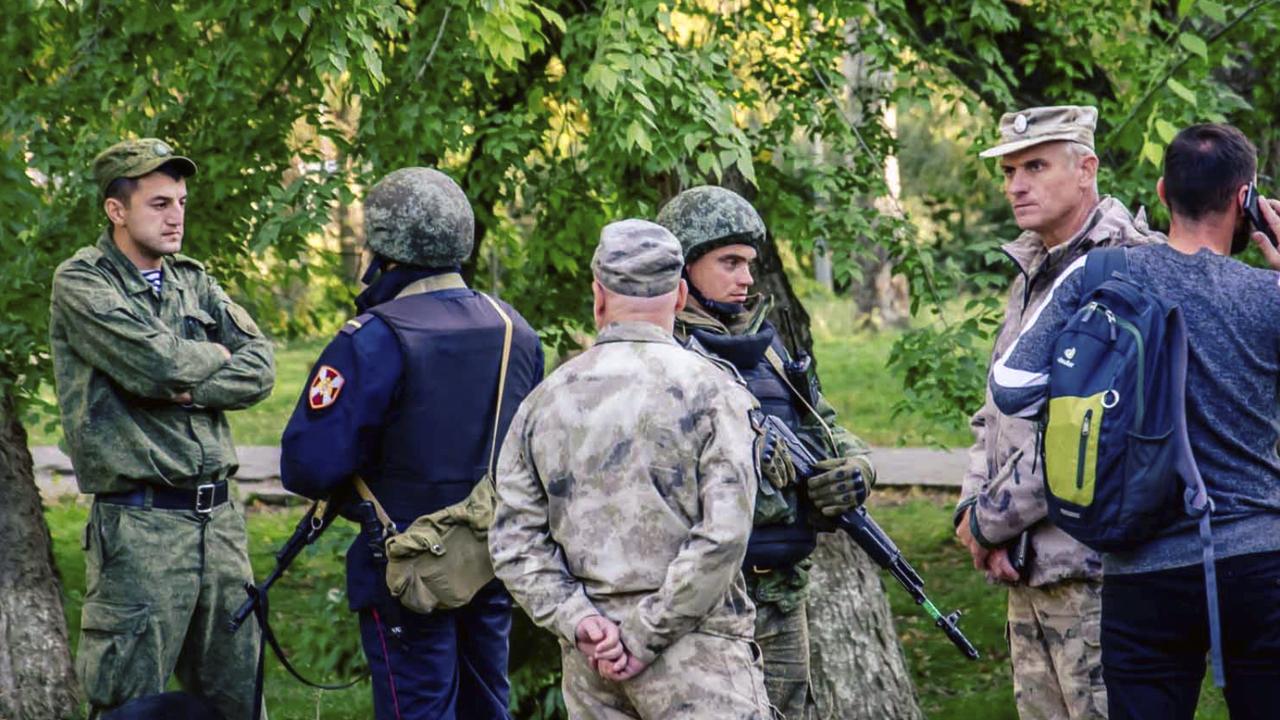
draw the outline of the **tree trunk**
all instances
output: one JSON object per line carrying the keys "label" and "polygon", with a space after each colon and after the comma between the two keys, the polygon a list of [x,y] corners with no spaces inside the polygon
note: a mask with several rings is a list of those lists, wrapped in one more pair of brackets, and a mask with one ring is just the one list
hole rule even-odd
{"label": "tree trunk", "polygon": [[[905,661],[878,568],[845,534],[823,534],[814,555],[808,612],[811,647],[811,676],[820,718],[844,720],[915,720],[923,717]],[[794,343],[811,356],[812,346],[808,315],[791,288],[773,242],[766,242],[758,259],[759,289],[775,298],[773,323],[782,330],[788,346],[795,353]]]}
{"label": "tree trunk", "polygon": [[0,718],[15,720],[41,720],[74,716],[79,705],[79,686],[71,664],[60,586],[53,560],[51,540],[42,512],[42,503],[34,479],[32,458],[28,450],[26,433],[17,416],[14,397],[0,389],[0,549],[0,648]]}
{"label": "tree trunk", "polygon": [[812,685],[819,718],[846,720],[919,720],[923,718],[900,645],[878,566],[843,533],[834,534],[822,533],[815,553],[807,611],[811,641],[811,666]]}

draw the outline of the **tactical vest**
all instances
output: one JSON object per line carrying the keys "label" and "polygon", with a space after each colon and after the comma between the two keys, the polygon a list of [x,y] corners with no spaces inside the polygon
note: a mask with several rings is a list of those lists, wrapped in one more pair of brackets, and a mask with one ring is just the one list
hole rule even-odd
{"label": "tactical vest", "polygon": [[[788,386],[764,356],[765,350],[772,345],[782,358],[787,352],[770,324],[766,323],[759,332],[751,335],[723,335],[693,329],[693,334],[704,347],[734,365],[765,413],[778,417],[792,430],[799,434],[804,417]],[[801,501],[797,488],[793,485],[781,491],[794,517],[790,522],[759,524],[753,527],[743,565],[745,571],[789,568],[810,555],[816,547],[817,533],[808,520],[809,510],[806,503]]]}
{"label": "tactical vest", "polygon": [[[369,485],[398,526],[465,499],[486,472],[505,325],[490,305],[475,292],[446,290],[405,296],[374,307],[369,312],[384,321],[397,336],[403,356],[403,369],[393,410],[381,433]],[[538,337],[522,318],[503,304],[515,323],[506,393],[498,429],[500,443],[520,401],[530,391],[541,374]]]}

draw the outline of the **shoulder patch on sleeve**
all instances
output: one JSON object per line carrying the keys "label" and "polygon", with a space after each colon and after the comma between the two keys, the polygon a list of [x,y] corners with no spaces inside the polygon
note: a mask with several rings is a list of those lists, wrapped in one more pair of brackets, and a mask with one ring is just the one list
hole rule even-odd
{"label": "shoulder patch on sleeve", "polygon": [[340,334],[352,335],[365,326],[374,316],[372,313],[365,313],[347,321],[340,330]]}
{"label": "shoulder patch on sleeve", "polygon": [[321,365],[315,372],[307,394],[309,408],[313,410],[320,410],[332,406],[337,400],[346,381],[340,372],[328,365]]}

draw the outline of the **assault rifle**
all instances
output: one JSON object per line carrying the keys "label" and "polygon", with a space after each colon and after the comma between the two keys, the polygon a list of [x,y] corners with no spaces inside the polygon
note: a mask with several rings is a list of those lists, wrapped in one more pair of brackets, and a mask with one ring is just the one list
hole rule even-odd
{"label": "assault rifle", "polygon": [[[845,532],[882,568],[891,574],[926,612],[959,650],[971,660],[978,660],[979,653],[957,625],[961,614],[958,610],[944,616],[925,594],[923,580],[884,531],[870,516],[865,508],[861,506],[836,518],[836,525]],[[804,482],[819,472],[816,468],[817,458],[812,450],[806,445],[778,417],[766,415],[764,421],[765,431],[781,441],[789,453],[799,481]],[[766,452],[773,452],[774,443],[766,441]]]}
{"label": "assault rifle", "polygon": [[[289,661],[269,624],[268,591],[307,546],[315,542],[339,514],[337,503],[322,501],[312,504],[295,528],[294,532],[276,554],[276,566],[261,584],[246,583],[244,588],[248,597],[227,622],[227,632],[236,633],[251,615],[256,618],[262,637],[258,650],[254,696],[254,720],[261,718],[263,705],[265,648],[269,645],[287,671],[303,684],[322,690],[338,690],[350,687],[366,678],[367,672],[346,683],[334,684],[317,683],[303,676]],[[371,506],[367,514],[372,515]]]}

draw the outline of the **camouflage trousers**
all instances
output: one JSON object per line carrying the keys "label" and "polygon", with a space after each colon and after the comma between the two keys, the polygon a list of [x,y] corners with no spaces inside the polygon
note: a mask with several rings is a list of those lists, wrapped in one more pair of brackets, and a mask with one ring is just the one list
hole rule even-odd
{"label": "camouflage trousers", "polygon": [[748,640],[711,635],[695,631],[687,634],[668,647],[649,667],[636,677],[621,683],[610,682],[597,674],[582,654],[572,647],[562,644],[563,693],[569,718],[594,720],[620,720],[624,718],[640,718],[646,720],[771,720],[771,711],[764,687],[759,657]]}
{"label": "camouflage trousers", "polygon": [[1101,581],[1069,580],[1038,588],[1017,585],[1009,588],[1007,626],[1017,709],[1022,720],[1105,720],[1107,716],[1106,694],[1102,675],[1100,641]]}
{"label": "camouflage trousers", "polygon": [[191,511],[136,507],[94,502],[85,532],[86,584],[76,668],[93,711],[114,707],[134,698],[164,692],[171,674],[175,673],[184,691],[207,697],[227,720],[251,718],[259,632],[252,620],[233,635],[225,627],[231,615],[245,598],[243,584],[252,580],[244,518],[239,507],[228,501],[203,517]]}
{"label": "camouflage trousers", "polygon": [[786,720],[809,720],[816,711],[810,688],[810,647],[806,607],[803,602],[788,608],[775,603],[762,602],[757,604],[755,639],[763,656],[764,681],[769,700]]}

